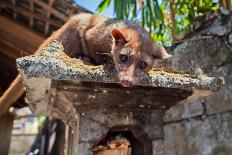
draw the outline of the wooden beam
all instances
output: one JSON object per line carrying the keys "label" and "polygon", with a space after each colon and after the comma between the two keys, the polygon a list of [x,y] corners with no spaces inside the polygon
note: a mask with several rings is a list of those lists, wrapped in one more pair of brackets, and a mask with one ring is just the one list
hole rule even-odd
{"label": "wooden beam", "polygon": [[[54,2],[54,0],[49,0],[48,3],[49,8],[51,8],[47,11],[46,16],[46,18],[49,19],[50,18],[52,6]],[[46,22],[45,27],[45,33],[47,36],[49,29],[49,22]]]}
{"label": "wooden beam", "polygon": [[74,8],[72,7],[69,13],[69,16],[72,16],[74,13]]}
{"label": "wooden beam", "polygon": [[[4,90],[5,92],[5,90],[9,85],[13,78],[11,78],[16,76],[10,75],[9,76],[7,72],[7,74],[3,73],[5,74],[1,74],[0,81],[1,79],[1,83],[0,83],[2,87]],[[1,96],[3,93],[2,91]],[[12,74],[11,72],[10,74]],[[8,71],[9,73],[9,70]]]}
{"label": "wooden beam", "polygon": [[171,33],[173,41],[174,43],[176,39],[176,31],[175,33],[176,28],[175,13],[175,11],[173,7],[175,3],[175,2],[176,1],[172,0],[170,2],[169,8],[170,8],[171,23]]}
{"label": "wooden beam", "polygon": [[92,12],[78,5],[73,5],[67,2],[68,1],[63,1],[63,2],[66,6],[70,7],[71,10],[75,10],[73,11],[77,13],[83,12],[88,13],[92,13]]}
{"label": "wooden beam", "polygon": [[23,51],[27,51],[28,53],[33,54],[41,43],[45,40],[46,37],[41,35],[37,33],[31,29],[29,29],[16,22],[5,17],[0,15],[0,36],[1,40],[6,40],[4,41],[8,42],[14,46],[17,47]]}
{"label": "wooden beam", "polygon": [[[16,69],[14,70],[10,68],[6,68],[0,67],[1,70],[0,75],[1,73],[0,79],[1,83],[0,83],[4,91],[5,91],[10,84],[16,76],[18,74],[16,73],[17,71]],[[3,95],[3,94],[4,93],[0,94]]]}
{"label": "wooden beam", "polygon": [[[3,80],[5,77],[5,79],[3,82],[1,79],[1,84],[4,85],[8,85],[9,84],[11,79],[13,79],[13,75],[14,77],[17,73],[16,74],[17,71],[15,67],[15,69],[11,68],[8,66],[2,67],[4,66],[0,66],[0,70],[2,70],[0,72],[1,76],[0,76]],[[4,83],[4,81],[8,81],[8,83]]]}
{"label": "wooden beam", "polygon": [[54,20],[49,19],[38,15],[39,14],[35,14],[35,13],[24,9],[18,6],[15,6],[6,2],[0,2],[0,8],[10,8],[14,10],[14,11],[22,14],[26,16],[29,16],[29,19],[32,15],[32,17],[42,21],[47,22],[51,25],[53,25],[57,27],[59,27],[62,25],[60,24],[59,24]]}
{"label": "wooden beam", "polygon": [[26,56],[32,54],[24,50],[19,48],[13,44],[9,42],[8,42],[5,40],[2,39],[4,38],[0,38],[0,53],[9,57],[15,60],[16,59],[20,57]]}
{"label": "wooden beam", "polygon": [[33,0],[28,1],[30,2],[30,11],[31,13],[29,17],[29,23],[30,27],[33,27],[33,14],[32,16],[34,8],[34,2],[33,4],[34,0]]}
{"label": "wooden beam", "polygon": [[[0,51],[1,55],[3,55],[9,58],[11,58],[16,59],[17,57],[15,53],[17,53],[15,51],[11,52],[13,51],[6,50],[6,49],[0,42]],[[0,61],[5,61],[7,65],[8,64],[12,64],[7,60],[9,59],[5,59],[5,60],[1,57]]]}
{"label": "wooden beam", "polygon": [[20,98],[24,91],[24,87],[22,82],[22,78],[21,76],[17,76],[11,84],[4,93],[2,97],[0,99],[0,116],[7,112],[10,106],[14,103]]}
{"label": "wooden beam", "polygon": [[231,4],[230,0],[220,0],[220,6],[224,8],[226,10],[230,10],[231,6]]}
{"label": "wooden beam", "polygon": [[50,8],[46,3],[42,1],[37,0],[33,2],[38,5],[44,9],[46,11],[51,11],[51,15],[52,14],[57,17],[64,21],[67,21],[68,19],[68,17],[63,14],[62,13],[58,11],[53,8],[50,9]]}
{"label": "wooden beam", "polygon": [[8,75],[12,75],[11,72],[14,73],[12,74],[18,73],[16,69],[16,63],[15,59],[9,58],[8,56],[4,55],[1,53],[0,54],[0,59],[1,57],[0,61],[0,65],[1,63],[0,68],[1,69],[0,72],[1,72],[5,71],[9,73]]}
{"label": "wooden beam", "polygon": [[8,66],[12,68],[15,68],[16,70],[16,64],[14,64],[10,62],[6,59],[1,59],[3,58],[0,59],[1,65],[3,64]]}
{"label": "wooden beam", "polygon": [[[25,51],[27,51],[31,54],[33,54],[46,37],[42,36],[30,29],[23,26],[17,22],[0,15],[0,36],[1,40],[3,40],[16,47]],[[0,115],[1,115],[6,112],[11,105],[11,104],[8,103],[14,103],[21,95],[24,91],[22,82],[16,82],[16,84],[11,84],[10,86],[4,94],[4,95],[3,99],[1,96],[0,101]],[[19,76],[14,80],[17,81],[21,81],[21,77]]]}
{"label": "wooden beam", "polygon": [[[13,12],[13,16],[16,20],[17,16],[17,15],[15,11]],[[12,0],[12,3],[15,7],[16,3],[16,0]]]}

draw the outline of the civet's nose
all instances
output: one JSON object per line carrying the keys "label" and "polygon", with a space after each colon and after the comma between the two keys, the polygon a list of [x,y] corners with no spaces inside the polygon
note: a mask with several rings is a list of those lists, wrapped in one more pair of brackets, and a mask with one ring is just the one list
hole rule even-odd
{"label": "civet's nose", "polygon": [[128,80],[122,80],[120,81],[121,83],[124,87],[132,87],[133,86],[133,82],[132,82]]}

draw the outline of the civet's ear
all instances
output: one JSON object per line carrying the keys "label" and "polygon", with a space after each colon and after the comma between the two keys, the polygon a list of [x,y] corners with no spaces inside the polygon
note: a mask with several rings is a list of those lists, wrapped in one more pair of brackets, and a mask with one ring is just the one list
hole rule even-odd
{"label": "civet's ear", "polygon": [[155,43],[154,48],[153,54],[152,54],[155,59],[167,59],[173,56],[169,54],[168,54],[164,47],[160,45],[156,44]]}
{"label": "civet's ear", "polygon": [[112,35],[115,41],[116,45],[123,45],[127,43],[126,39],[125,38],[121,32],[117,29],[113,29],[112,31]]}

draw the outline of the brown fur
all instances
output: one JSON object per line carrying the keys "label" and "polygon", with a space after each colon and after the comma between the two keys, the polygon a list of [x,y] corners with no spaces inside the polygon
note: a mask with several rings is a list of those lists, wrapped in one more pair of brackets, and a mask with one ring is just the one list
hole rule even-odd
{"label": "brown fur", "polygon": [[[75,57],[84,56],[89,58],[93,60],[97,64],[101,63],[101,57],[98,56],[97,53],[107,52],[111,52],[115,63],[115,67],[118,72],[119,78],[122,84],[127,87],[132,86],[137,83],[140,79],[146,75],[148,71],[152,68],[155,58],[166,58],[170,56],[166,52],[162,46],[155,44],[153,40],[147,32],[141,27],[132,22],[118,21],[113,20],[105,17],[88,14],[80,14],[74,16],[65,24],[58,30],[51,35],[38,49],[34,54],[39,54],[42,48],[46,47],[52,40],[58,40],[62,43],[64,47],[64,52],[71,57]],[[21,78],[19,75],[6,92],[0,99],[0,109],[3,102],[8,107],[18,99],[16,98],[9,100],[9,96],[20,96],[22,93],[21,88],[18,88],[18,92],[15,91],[16,86],[21,82]],[[129,58],[128,62],[124,63],[120,62],[119,58],[121,54],[126,54]],[[140,69],[139,66],[142,62],[146,62],[147,66],[145,69]]]}

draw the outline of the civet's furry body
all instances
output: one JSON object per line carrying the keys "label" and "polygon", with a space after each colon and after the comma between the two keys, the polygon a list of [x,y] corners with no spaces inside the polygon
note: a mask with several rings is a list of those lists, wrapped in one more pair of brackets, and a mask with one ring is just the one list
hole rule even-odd
{"label": "civet's furry body", "polygon": [[[58,30],[51,35],[38,49],[34,54],[37,54],[46,46],[53,40],[57,40],[61,42],[64,47],[64,52],[71,57],[87,57],[92,60],[97,64],[101,63],[101,57],[98,56],[97,53],[107,52],[112,54],[115,63],[115,67],[118,72],[119,78],[122,84],[127,87],[132,86],[151,69],[156,58],[160,59],[169,57],[163,47],[155,44],[153,40],[147,32],[141,27],[132,22],[118,21],[113,20],[105,17],[88,14],[79,14],[71,17],[69,21],[65,24]],[[16,97],[21,96],[23,88],[22,89],[21,79],[18,74],[18,76],[0,99],[0,105],[4,102],[15,102],[14,97],[9,100],[5,100],[11,96],[15,96]]]}

